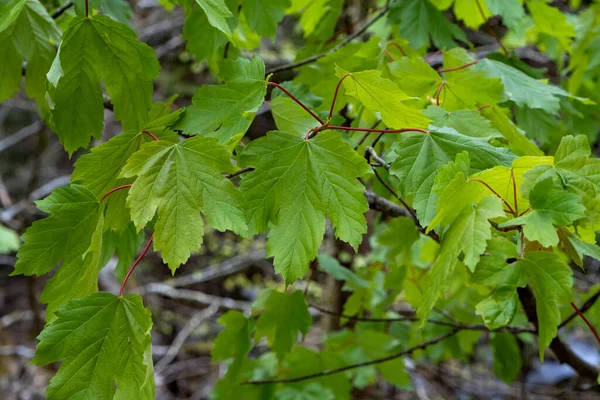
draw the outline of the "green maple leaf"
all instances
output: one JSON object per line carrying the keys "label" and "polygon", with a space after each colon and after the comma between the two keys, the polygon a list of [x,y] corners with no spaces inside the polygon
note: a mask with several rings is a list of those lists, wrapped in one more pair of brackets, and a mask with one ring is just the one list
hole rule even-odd
{"label": "green maple leaf", "polygon": [[87,147],[90,137],[99,138],[102,132],[104,116],[103,99],[100,80],[101,78],[114,106],[115,118],[122,122],[124,130],[139,130],[148,117],[148,112],[152,105],[152,82],[159,72],[159,66],[151,47],[137,41],[135,33],[128,27],[102,15],[87,18],[78,17],[73,19],[64,35],[58,54],[48,75],[51,86],[49,93],[52,100],[52,125],[65,149],[71,154],[80,147]]}
{"label": "green maple leaf", "polygon": [[493,290],[487,298],[478,303],[475,310],[477,315],[481,316],[485,324],[489,329],[494,330],[508,325],[513,319],[516,313],[518,307],[519,301],[515,286],[511,285],[501,285]]}
{"label": "green maple leaf", "polygon": [[334,132],[326,131],[309,140],[285,132],[271,131],[266,137],[253,141],[239,157],[240,166],[256,168],[253,172],[244,175],[240,188],[245,195],[248,206],[249,232],[253,234],[266,231],[271,224],[267,245],[268,255],[274,257],[275,270],[283,275],[286,282],[291,283],[305,274],[311,261],[316,256],[325,231],[325,216],[329,217],[338,237],[356,248],[366,232],[366,221],[363,214],[369,209],[364,194],[364,187],[356,178],[370,174],[371,170],[364,158],[360,156]]}
{"label": "green maple leaf", "polygon": [[349,73],[341,68],[336,67],[336,75],[340,78],[346,74],[350,74],[344,79],[343,84],[346,90],[346,95],[356,98],[369,110],[380,113],[382,121],[391,128],[403,128],[407,127],[426,128],[429,121],[420,110],[411,107],[403,103],[403,101],[412,99],[398,88],[396,84],[390,80],[381,77],[381,71],[373,70]]}
{"label": "green maple leaf", "polygon": [[472,271],[478,262],[481,254],[486,250],[487,240],[492,239],[491,226],[487,220],[505,215],[504,214],[501,200],[492,196],[487,196],[476,207],[469,205],[464,206],[461,213],[456,217],[443,236],[439,255],[429,272],[428,285],[425,289],[422,301],[417,311],[417,315],[421,322],[421,328],[427,323],[427,319],[436,302],[446,289],[448,283],[452,281],[452,275],[455,269],[460,254],[464,252],[464,262]]}
{"label": "green maple leaf", "polygon": [[118,297],[109,293],[96,293],[89,296],[73,300],[57,312],[57,318],[45,328],[38,337],[39,341],[33,363],[40,366],[64,360],[57,374],[50,382],[46,394],[48,400],[74,398],[92,398],[100,400],[125,399],[154,399],[154,383],[150,331],[152,324],[150,313],[143,306],[141,297],[134,295]]}
{"label": "green maple leaf", "polygon": [[211,25],[227,35],[231,36],[232,33],[226,19],[233,17],[232,13],[227,6],[224,0],[195,0],[205,13],[209,23]]}
{"label": "green maple leaf", "polygon": [[429,133],[409,132],[403,133],[394,148],[397,157],[393,163],[390,172],[400,180],[400,192],[403,196],[415,195],[413,206],[416,210],[422,224],[428,225],[435,213],[436,197],[432,195],[432,189],[437,172],[443,165],[453,161],[457,154],[467,151],[471,159],[470,165],[472,172],[478,172],[499,165],[508,166],[515,157],[508,149],[492,147],[485,139],[465,136],[450,128],[440,128],[430,127]]}
{"label": "green maple leaf", "polygon": [[206,13],[198,7],[194,7],[186,14],[185,24],[183,30],[183,38],[186,42],[186,49],[199,61],[211,58],[215,54],[229,42],[228,37],[221,31],[210,24]]}
{"label": "green maple leaf", "polygon": [[320,126],[320,123],[289,97],[278,96],[271,101],[270,103],[272,114],[278,130],[287,132],[298,135],[298,136],[305,135],[312,129]]}
{"label": "green maple leaf", "polygon": [[267,37],[274,39],[278,25],[285,15],[285,11],[290,5],[290,0],[241,0],[241,7],[250,28],[255,31],[261,36]]}
{"label": "green maple leaf", "polygon": [[246,317],[239,311],[230,310],[218,319],[218,323],[226,328],[218,334],[214,341],[214,345],[211,350],[211,354],[213,361],[220,361],[235,357],[242,357],[248,354],[252,347],[251,336],[253,330],[254,324],[252,320]]}
{"label": "green maple leaf", "polygon": [[[92,149],[90,153],[84,155],[75,162],[75,167],[72,177],[72,181],[83,185],[99,198],[112,189],[125,184],[131,184],[133,180],[119,177],[120,172],[130,156],[140,149],[141,145],[154,140],[150,136],[134,131],[128,131],[114,137],[99,146]],[[125,205],[127,191],[119,191],[112,194],[104,200],[107,210],[105,225],[116,231],[124,231],[130,222],[129,212]],[[179,141],[178,135],[171,131],[158,129],[153,129],[154,121],[144,126],[153,130],[160,141],[166,141],[170,143],[175,143]]]}
{"label": "green maple leaf", "polygon": [[508,333],[494,333],[490,339],[490,344],[492,348],[494,359],[493,366],[493,370],[498,378],[507,384],[510,384],[515,381],[521,371],[522,363],[521,348],[520,350],[516,336]]}
{"label": "green maple leaf", "polygon": [[2,57],[0,61],[0,103],[11,97],[20,89],[23,59],[27,61],[25,89],[28,95],[35,100],[40,107],[47,108],[45,96],[45,89],[46,75],[56,54],[55,45],[60,42],[61,32],[42,4],[37,0],[12,0],[3,2],[0,6],[0,53]]}
{"label": "green maple leaf", "polygon": [[501,135],[495,127],[485,118],[478,112],[474,110],[460,110],[449,112],[437,106],[429,106],[423,113],[432,120],[431,124],[435,126],[453,128],[457,131],[467,136],[475,137],[479,137],[487,139],[501,137]]}
{"label": "green maple leaf", "polygon": [[[390,221],[382,232],[377,238],[377,242],[382,245],[390,247],[387,255],[388,259],[396,261],[400,265],[409,265],[412,260],[412,245],[419,240],[420,235],[412,219],[407,217],[399,217]],[[402,241],[397,239],[402,237]]]}
{"label": "green maple leaf", "polygon": [[[348,71],[358,71],[378,68],[380,57],[382,52],[379,46],[380,40],[376,37],[371,37],[368,42],[360,43],[352,42],[318,60],[317,62],[308,64],[300,68],[300,72],[294,80],[295,83],[307,85],[315,95],[323,99],[321,108],[329,110],[339,79],[336,75],[336,68],[340,68]],[[336,111],[340,110],[346,104],[353,100],[348,96],[344,95],[344,90],[340,90],[336,102]]]}
{"label": "green maple leaf", "polygon": [[229,152],[213,138],[195,137],[180,143],[171,143],[164,141],[146,143],[142,148],[131,156],[122,171],[121,176],[125,178],[137,177],[129,191],[126,204],[131,210],[131,218],[139,231],[158,213],[158,218],[155,225],[154,242],[155,249],[162,251],[162,258],[174,272],[179,265],[187,261],[191,251],[198,251],[202,243],[204,231],[201,211],[209,223],[216,229],[222,231],[229,229],[243,235],[246,229],[242,197],[230,181],[223,176],[221,172],[234,172],[234,167],[231,163]]}
{"label": "green maple leaf", "polygon": [[357,290],[361,288],[366,289],[370,289],[370,283],[359,276],[350,269],[341,265],[338,260],[325,254],[320,254],[318,257],[318,262],[319,268],[337,280],[345,281],[345,283],[341,290],[350,291]]}
{"label": "green maple leaf", "polygon": [[484,73],[490,77],[499,78],[502,82],[504,86],[504,92],[508,98],[520,106],[527,106],[533,109],[542,109],[551,113],[555,113],[560,109],[560,97],[572,97],[572,95],[559,87],[548,84],[530,77],[516,68],[498,61],[487,59],[482,59],[475,67],[476,70]]}
{"label": "green maple leaf", "polygon": [[572,285],[572,272],[570,267],[559,259],[558,255],[552,252],[527,252],[524,259],[517,260],[517,265],[529,281],[536,298],[536,310],[539,322],[538,342],[540,359],[543,363],[545,350],[557,333],[557,327],[561,320],[558,304],[570,301],[572,297],[571,291]]}
{"label": "green maple leaf", "polygon": [[408,40],[413,48],[419,48],[428,45],[431,40],[437,48],[444,49],[456,46],[455,40],[466,41],[466,37],[463,31],[457,26],[453,24],[428,0],[407,0],[392,4],[389,16],[390,20],[400,22],[400,35]]}
{"label": "green maple leaf", "polygon": [[264,78],[264,64],[260,58],[255,57],[251,60],[240,58],[236,60],[224,60],[221,66],[221,76],[226,83],[222,85],[206,85],[199,88],[192,99],[193,105],[186,108],[182,117],[173,128],[182,130],[186,134],[197,134],[202,136],[215,137],[223,144],[237,144],[249,128],[266,94],[266,82]]}
{"label": "green maple leaf", "polygon": [[98,249],[97,241],[101,240],[102,222],[103,208],[94,194],[84,187],[72,184],[66,187],[57,188],[49,197],[35,203],[42,212],[51,213],[49,217],[35,222],[28,228],[23,236],[24,243],[17,254],[18,261],[12,274],[41,275],[48,273],[61,259],[68,263],[77,259],[81,262],[90,249]]}
{"label": "green maple leaf", "polygon": [[275,352],[280,360],[288,353],[289,353],[297,339],[298,332],[305,336],[312,323],[312,318],[308,310],[304,295],[301,291],[296,291],[291,294],[273,291],[265,304],[266,308],[256,322],[256,329],[255,340],[257,341],[263,337],[267,337],[268,342]]}
{"label": "green maple leaf", "polygon": [[387,65],[391,78],[398,86],[401,90],[410,96],[421,98],[434,93],[442,80],[439,74],[426,62],[420,58],[415,58],[403,57]]}
{"label": "green maple leaf", "polygon": [[505,222],[500,226],[506,226],[523,225],[523,232],[528,239],[538,241],[542,246],[547,247],[558,245],[559,238],[555,226],[565,226],[570,225],[577,220],[584,217],[586,209],[581,203],[581,199],[579,195],[561,190],[556,190],[552,178],[548,178],[539,181],[529,193],[529,197],[531,212],[523,216]]}

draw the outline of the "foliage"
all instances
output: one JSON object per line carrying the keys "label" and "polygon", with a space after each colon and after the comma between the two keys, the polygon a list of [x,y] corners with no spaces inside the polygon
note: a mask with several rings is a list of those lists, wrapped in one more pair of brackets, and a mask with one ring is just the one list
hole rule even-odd
{"label": "foliage", "polygon": [[[13,275],[46,275],[59,265],[40,298],[47,305],[47,324],[40,336],[34,364],[63,363],[47,390],[47,398],[154,398],[150,315],[137,295],[123,296],[128,266],[143,241],[144,232],[153,232],[141,256],[153,246],[173,273],[202,247],[205,223],[220,231],[231,231],[245,239],[267,234],[267,254],[283,284],[260,293],[250,315],[230,310],[218,319],[224,328],[213,344],[212,358],[229,366],[213,390],[214,399],[350,399],[352,388],[363,388],[381,377],[402,390],[412,390],[402,357],[467,360],[483,331],[493,331],[489,344],[494,357],[492,369],[505,383],[515,380],[521,368],[519,338],[535,332],[541,361],[566,316],[562,307],[577,298],[569,262],[583,266],[586,255],[600,260],[595,234],[600,228],[600,161],[592,156],[590,144],[597,142],[600,123],[597,110],[600,76],[596,49],[600,40],[599,3],[587,11],[567,15],[543,0],[500,0],[443,0],[375,1],[377,10],[364,22],[371,39],[348,42],[333,33],[344,3],[338,0],[180,0],[187,16],[183,34],[190,54],[208,65],[220,83],[199,86],[189,107],[170,113],[172,102],[152,103],[153,81],[161,73],[153,48],[139,41],[128,20],[132,12],[125,2],[77,1],[58,25],[38,0],[11,0],[0,4],[1,101],[11,97],[19,88],[23,59],[25,64],[25,89],[70,156],[77,154],[72,182],[35,204],[49,216],[32,224],[24,233]],[[329,310],[351,326],[328,334],[319,352],[301,343],[313,324],[308,297],[294,283],[321,273],[341,282],[349,296],[342,310]],[[239,55],[255,48],[261,37],[275,40],[278,25],[286,15],[296,16],[308,45],[297,53],[299,63],[279,68],[299,71],[292,80],[279,85],[258,56],[247,59]],[[462,47],[468,38],[455,20],[475,30],[499,15],[507,31],[498,52],[484,57]],[[528,44],[538,45],[560,67],[561,86],[553,84],[516,56],[515,49]],[[244,137],[272,86],[270,107],[277,128],[256,139]],[[98,274],[116,251],[120,261],[115,273],[123,283],[119,296],[97,291]],[[111,107],[124,132],[80,155],[103,131],[105,106]],[[331,236],[349,245],[362,256],[332,257]],[[0,253],[20,246],[12,231],[0,225]],[[411,306],[412,314],[399,316],[391,306],[400,300]],[[256,357],[262,337],[269,350]],[[365,253],[360,244],[368,242],[373,248]],[[365,218],[370,207],[380,214]],[[575,368],[588,379],[590,372]]]}

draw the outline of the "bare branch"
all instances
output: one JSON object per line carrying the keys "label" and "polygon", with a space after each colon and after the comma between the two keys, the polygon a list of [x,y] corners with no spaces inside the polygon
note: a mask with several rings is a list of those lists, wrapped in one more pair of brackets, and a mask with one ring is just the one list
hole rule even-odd
{"label": "bare branch", "polygon": [[320,377],[327,376],[358,368],[366,366],[374,365],[389,361],[394,359],[412,354],[415,351],[423,349],[449,338],[458,333],[458,330],[453,330],[448,333],[431,340],[424,342],[419,345],[410,348],[385,357],[360,363],[354,364],[339,368],[327,370],[320,372],[294,378],[280,379],[258,380],[242,382],[239,384],[244,385],[256,385],[280,383],[292,383]]}

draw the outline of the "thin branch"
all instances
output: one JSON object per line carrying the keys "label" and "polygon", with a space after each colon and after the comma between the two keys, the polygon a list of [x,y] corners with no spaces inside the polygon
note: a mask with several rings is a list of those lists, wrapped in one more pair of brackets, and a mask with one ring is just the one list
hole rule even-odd
{"label": "thin branch", "polygon": [[298,99],[282,86],[274,82],[269,82],[266,84],[277,88],[283,92],[290,98],[303,108],[306,111],[316,120],[322,125],[324,124],[324,121],[319,117],[312,111],[303,103]]}
{"label": "thin branch", "polygon": [[147,130],[142,130],[142,134],[144,134],[151,137],[153,140],[158,141],[159,141],[158,137],[149,131]]}
{"label": "thin branch", "polygon": [[135,261],[128,271],[121,285],[120,290],[119,296],[122,297],[123,295],[125,286],[127,282],[133,271],[148,251],[153,241],[153,235],[155,234],[152,234],[147,244],[140,255]]}
{"label": "thin branch", "polygon": [[232,179],[232,178],[248,172],[250,172],[254,170],[255,169],[251,167],[247,167],[234,172],[236,173],[225,174],[224,177],[228,179]]}
{"label": "thin branch", "polygon": [[391,169],[391,165],[386,163],[384,159],[383,159],[378,155],[374,149],[374,148],[369,146],[365,149],[366,151],[370,156],[374,160],[380,165],[386,169],[386,170],[390,170]]}
{"label": "thin branch", "polygon": [[396,60],[390,52],[386,49],[385,51],[384,49],[384,53],[389,57],[392,62],[395,62]]}
{"label": "thin branch", "polygon": [[59,17],[70,8],[73,6],[73,2],[71,1],[69,1],[51,13],[51,17],[54,19],[56,19]]}
{"label": "thin branch", "polygon": [[429,62],[430,61],[436,56],[439,54],[443,53],[443,51],[441,48],[433,53],[427,56],[424,60],[425,62]]}
{"label": "thin branch", "polygon": [[324,52],[299,61],[272,68],[266,71],[266,75],[300,67],[316,61],[326,56],[331,53],[335,52],[363,34],[370,27],[385,15],[389,10],[389,3],[374,17],[360,29],[332,48]]}
{"label": "thin branch", "polygon": [[278,379],[258,380],[241,382],[240,385],[256,385],[282,383],[292,383],[320,377],[332,375],[346,371],[367,366],[374,365],[389,361],[401,357],[409,355],[418,350],[424,349],[430,346],[438,343],[453,336],[460,331],[457,330],[453,330],[448,333],[431,340],[424,342],[419,345],[410,348],[385,357],[360,363],[354,364],[339,368],[327,370],[320,372],[293,378]]}
{"label": "thin branch", "polygon": [[593,334],[599,345],[600,343],[600,336],[599,336],[597,331],[590,322],[587,318],[577,307],[573,302],[570,302],[570,304],[575,311],[584,321],[590,330]]}
{"label": "thin branch", "polygon": [[482,7],[479,0],[476,0],[476,4],[478,8],[480,14],[487,28],[489,33],[502,49],[504,53],[508,56],[508,52],[507,50],[493,30],[488,21],[486,17]]}
{"label": "thin branch", "polygon": [[[353,150],[357,150],[364,142],[367,138],[371,132],[366,132],[355,146]],[[371,127],[371,129],[375,129],[382,121],[381,120],[377,120]]]}
{"label": "thin branch", "polygon": [[41,121],[37,121],[22,128],[16,132],[0,140],[0,152],[1,152],[36,134],[40,132],[44,129],[44,123]]}
{"label": "thin branch", "polygon": [[[492,330],[483,324],[465,324],[458,322],[451,322],[432,319],[428,319],[427,322],[431,324],[450,327],[459,330],[466,330],[492,332],[505,332],[514,334],[527,333],[535,333],[536,331],[530,328],[523,328],[511,326],[507,326]],[[414,311],[404,311],[402,317],[388,318],[375,318],[352,316],[342,314],[338,314],[332,311],[320,307],[310,303],[310,307],[315,309],[325,314],[331,315],[350,320],[364,322],[372,322],[383,323],[403,321],[416,322],[420,320]]]}
{"label": "thin branch", "polygon": [[[587,300],[579,310],[582,313],[584,313],[592,307],[600,297],[600,290],[599,290]],[[559,324],[558,329],[559,329],[565,326],[571,322],[572,320],[578,316],[578,312],[574,312]]]}
{"label": "thin branch", "polygon": [[215,314],[219,308],[217,304],[213,304],[208,307],[198,312],[192,316],[185,325],[178,333],[166,352],[166,354],[156,363],[154,368],[156,374],[161,375],[164,370],[175,358],[188,337],[199,327],[201,323]]}
{"label": "thin branch", "polygon": [[144,287],[144,293],[157,294],[172,299],[192,301],[201,304],[211,305],[212,304],[217,304],[220,308],[235,309],[243,311],[248,311],[251,307],[251,302],[216,296],[204,293],[199,291],[186,289],[178,289],[166,284],[160,283],[154,283]]}

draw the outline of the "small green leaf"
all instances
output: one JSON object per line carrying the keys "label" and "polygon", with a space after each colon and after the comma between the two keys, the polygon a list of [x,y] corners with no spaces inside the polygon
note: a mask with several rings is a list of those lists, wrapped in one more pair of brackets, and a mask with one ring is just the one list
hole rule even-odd
{"label": "small green leaf", "polygon": [[256,328],[255,341],[263,337],[267,337],[269,345],[272,347],[280,361],[288,353],[289,353],[297,339],[298,332],[305,336],[312,323],[312,318],[308,310],[306,302],[303,293],[299,291],[292,292],[291,294],[274,291],[266,302],[266,308],[256,322]]}
{"label": "small green leaf", "polygon": [[264,64],[260,58],[255,57],[251,60],[240,58],[236,60],[224,60],[221,66],[221,76],[226,83],[222,85],[204,85],[198,89],[192,100],[193,105],[186,108],[185,112],[180,120],[175,124],[174,129],[178,129],[189,135],[198,134],[198,135],[217,138],[221,144],[237,144],[248,129],[264,99],[266,92],[266,82],[264,78]]}
{"label": "small green leaf", "polygon": [[519,374],[522,366],[522,358],[520,349],[515,336],[508,333],[494,333],[489,341],[492,348],[494,357],[493,366],[494,372],[498,378],[507,384],[510,384],[515,381]]}
{"label": "small green leaf", "polygon": [[240,311],[230,310],[218,319],[219,324],[225,327],[219,334],[214,341],[214,345],[211,351],[212,361],[222,361],[234,357],[244,357],[252,349],[251,336],[254,325],[253,321],[244,316]]}

